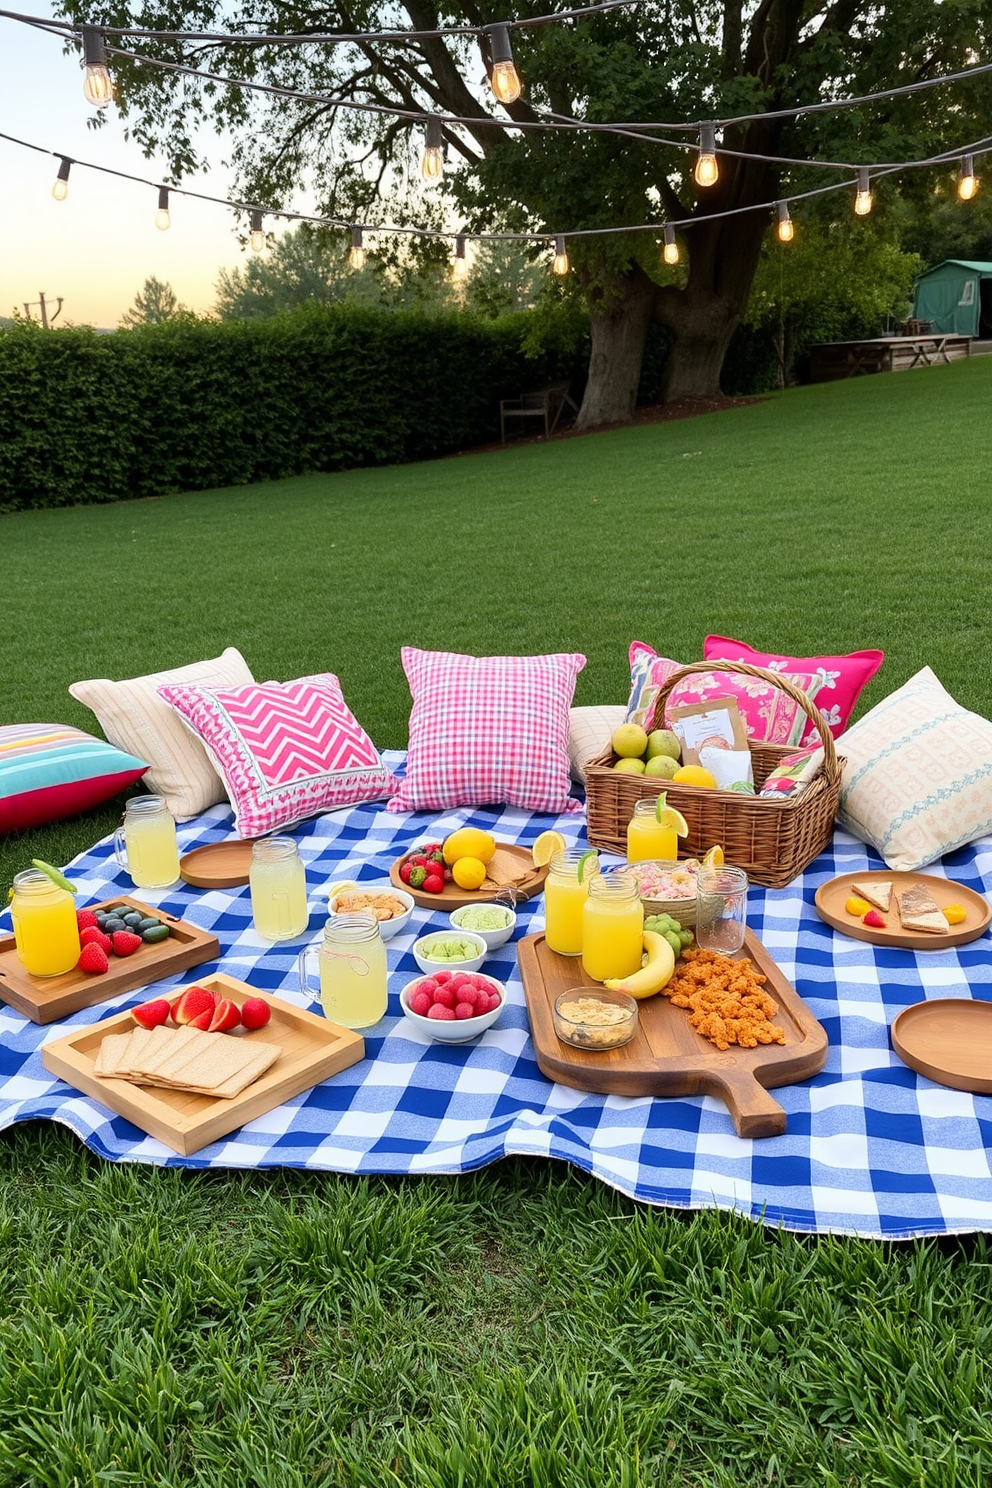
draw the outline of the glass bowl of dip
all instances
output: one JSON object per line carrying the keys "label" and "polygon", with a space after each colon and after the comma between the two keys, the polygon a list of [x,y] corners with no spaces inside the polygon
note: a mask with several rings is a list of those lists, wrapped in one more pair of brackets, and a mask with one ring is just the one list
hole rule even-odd
{"label": "glass bowl of dip", "polygon": [[625,993],[582,984],[560,994],[555,1000],[553,1014],[557,1037],[570,1046],[590,1052],[602,1052],[621,1047],[632,1040],[638,1029],[637,1001]]}

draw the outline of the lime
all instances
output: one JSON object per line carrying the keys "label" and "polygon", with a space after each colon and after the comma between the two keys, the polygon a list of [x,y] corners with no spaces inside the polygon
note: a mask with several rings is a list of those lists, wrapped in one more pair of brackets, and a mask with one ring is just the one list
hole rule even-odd
{"label": "lime", "polygon": [[659,825],[675,830],[676,834],[680,837],[688,836],[689,828],[684,816],[674,808],[666,805],[666,795],[663,791],[657,799],[655,814],[656,820]]}
{"label": "lime", "polygon": [[76,894],[76,885],[68,880],[60,870],[42,860],[32,859],[33,866],[51,879],[58,887],[71,894]]}
{"label": "lime", "polygon": [[585,867],[588,860],[593,859],[598,863],[598,852],[594,849],[590,849],[582,855],[577,866],[577,881],[581,884],[584,880]]}

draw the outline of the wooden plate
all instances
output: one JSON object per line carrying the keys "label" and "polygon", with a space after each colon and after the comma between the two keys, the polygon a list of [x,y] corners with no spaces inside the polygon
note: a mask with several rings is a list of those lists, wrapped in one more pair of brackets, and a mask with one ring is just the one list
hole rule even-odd
{"label": "wooden plate", "polygon": [[[815,894],[815,907],[821,919],[846,935],[872,944],[918,950],[938,951],[967,943],[984,934],[992,920],[992,907],[983,896],[961,884],[931,875],[887,870],[874,870],[838,876],[822,885]],[[943,934],[906,930],[901,925],[895,895],[915,883],[923,883],[939,907],[955,903],[966,909],[966,918]],[[871,883],[876,881],[891,881],[894,889],[890,910],[882,915],[886,922],[886,928],[869,927],[845,912],[844,906],[856,882]]]}
{"label": "wooden plate", "polygon": [[934,1000],[913,1005],[898,1015],[890,1030],[893,1049],[909,1067],[938,1083],[954,1089],[992,1095],[992,1003],[969,999],[951,998]]}
{"label": "wooden plate", "polygon": [[97,976],[74,969],[52,977],[34,977],[27,973],[17,955],[13,934],[0,938],[0,998],[37,1024],[46,1024],[126,992],[220,956],[219,939],[196,926],[125,895],[117,895],[87,908],[104,908],[122,904],[169,924],[170,936],[157,944],[140,946],[129,958],[110,957],[109,971]]}
{"label": "wooden plate", "polygon": [[400,869],[409,856],[416,856],[416,851],[397,859],[390,869],[390,879],[394,886],[410,894],[418,906],[430,909],[436,908],[447,913],[461,907],[491,901],[504,881],[508,888],[512,879],[518,901],[532,898],[541,891],[550,867],[534,868],[530,849],[516,844],[498,843],[495,854],[487,867],[493,878],[476,891],[465,891],[452,882],[447,882],[441,894],[429,894],[404,884],[400,876]]}
{"label": "wooden plate", "polygon": [[229,1034],[278,1044],[282,1052],[274,1064],[257,1080],[232,1099],[138,1086],[124,1080],[102,1079],[92,1072],[104,1036],[128,1032],[136,1026],[129,1011],[42,1047],[43,1066],[185,1157],[364,1058],[363,1037],[220,972],[200,979],[199,984],[241,1005],[247,997],[264,996],[273,1010],[270,1022],[255,1034]]}
{"label": "wooden plate", "polygon": [[585,1091],[628,1096],[675,1097],[708,1093],[726,1102],[738,1135],[746,1139],[780,1135],[786,1131],[786,1112],[767,1094],[768,1088],[799,1082],[821,1071],[827,1059],[828,1036],[755,935],[747,929],[744,949],[732,959],[748,957],[767,979],[767,989],[780,1005],[774,1021],[784,1029],[786,1044],[719,1050],[691,1028],[686,1010],[674,1007],[662,994],[638,1002],[639,1028],[633,1040],[623,1047],[598,1053],[572,1047],[558,1039],[553,1022],[553,1004],[558,994],[581,985],[600,987],[584,974],[580,957],[563,957],[549,950],[542,931],[518,942],[518,956],[539,1069],[550,1079]]}
{"label": "wooden plate", "polygon": [[232,840],[207,845],[193,850],[180,859],[180,872],[183,880],[193,886],[207,889],[235,887],[248,884],[252,857],[253,841]]}

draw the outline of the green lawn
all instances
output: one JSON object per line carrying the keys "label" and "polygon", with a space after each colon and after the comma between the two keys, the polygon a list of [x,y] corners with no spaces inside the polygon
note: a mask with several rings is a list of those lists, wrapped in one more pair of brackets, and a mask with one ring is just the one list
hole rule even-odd
{"label": "green lawn", "polygon": [[[0,1484],[302,1488],[327,1484],[440,1488],[745,1488],[772,1483],[823,1488],[985,1488],[992,1475],[992,1250],[983,1237],[903,1246],[779,1235],[731,1216],[646,1210],[562,1166],[514,1160],[465,1178],[367,1181],[326,1175],[169,1172],[100,1163],[68,1132],[41,1123],[0,1136],[3,1315],[0,1342]],[[0,517],[4,654],[0,721],[93,721],[65,692],[75,678],[130,675],[240,646],[258,678],[336,670],[358,715],[381,745],[403,745],[410,700],[398,658],[401,644],[481,651],[583,650],[578,702],[624,701],[627,645],[636,636],[683,660],[698,659],[707,630],[802,654],[881,646],[888,658],[863,707],[928,663],[963,704],[992,715],[989,608],[992,357],[928,371],[808,388],[704,418],[431,463],[133,503]],[[63,863],[118,819],[114,808],[0,844],[0,881],[38,854]]]}

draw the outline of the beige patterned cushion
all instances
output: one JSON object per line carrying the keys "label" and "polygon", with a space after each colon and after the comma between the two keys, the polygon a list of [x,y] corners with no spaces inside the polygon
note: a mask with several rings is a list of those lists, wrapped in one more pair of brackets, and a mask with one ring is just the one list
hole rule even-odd
{"label": "beige patterned cushion", "polygon": [[215,687],[232,687],[252,683],[255,679],[238,649],[229,647],[217,658],[119,682],[97,679],[71,684],[69,693],[94,712],[108,741],[150,763],[143,782],[150,792],[163,796],[172,814],[181,821],[192,817],[227,797],[223,783],[202,743],[189,732],[174,711],[157,694],[156,687],[176,683],[192,683]]}
{"label": "beige patterned cushion", "polygon": [[958,705],[928,666],[877,705],[839,738],[838,751],[847,758],[840,791],[839,820],[848,830],[877,849],[890,869],[913,872],[956,848],[992,832],[992,722]]}
{"label": "beige patterned cushion", "polygon": [[624,705],[572,707],[569,712],[569,739],[568,743],[571,777],[580,783],[585,784],[585,763],[594,756],[604,751],[609,744],[613,731],[625,721],[627,709]]}

